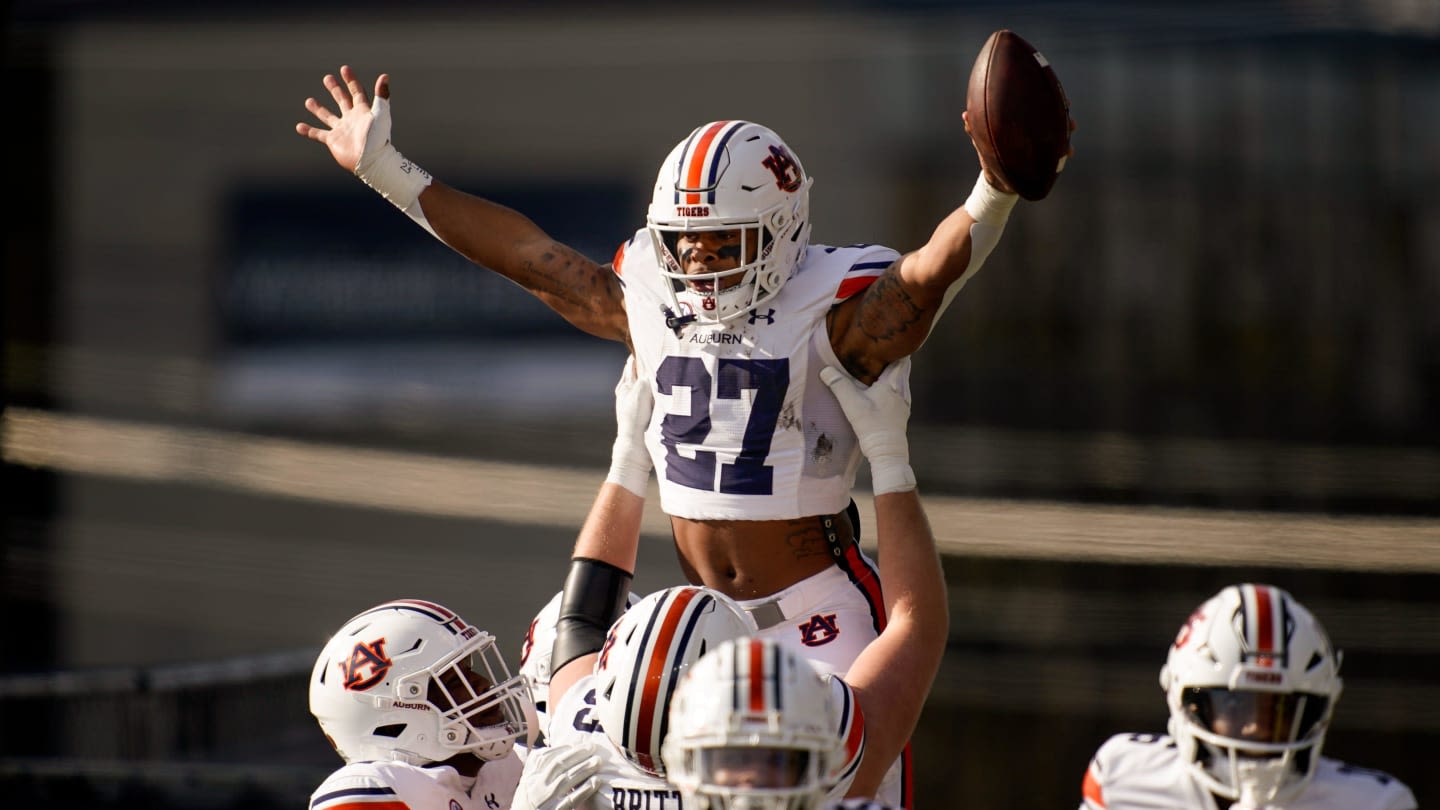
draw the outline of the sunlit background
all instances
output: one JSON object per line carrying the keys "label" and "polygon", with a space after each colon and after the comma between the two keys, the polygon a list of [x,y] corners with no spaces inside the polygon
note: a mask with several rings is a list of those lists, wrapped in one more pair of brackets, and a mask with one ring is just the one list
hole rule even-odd
{"label": "sunlit background", "polygon": [[[1075,807],[1087,758],[1112,732],[1165,730],[1158,671],[1175,630],[1195,605],[1229,582],[1263,579],[1286,587],[1316,612],[1345,653],[1346,687],[1325,752],[1405,779],[1425,806],[1440,785],[1440,369],[1440,3],[1430,0],[734,3],[693,8],[653,3],[109,2],[12,2],[6,27],[7,234],[4,241],[3,602],[10,640],[0,658],[0,804],[32,807],[296,807],[338,762],[305,710],[305,678],[320,644],[353,613],[394,597],[434,598],[497,634],[515,666],[527,622],[561,585],[570,546],[609,457],[612,389],[624,349],[577,332],[515,285],[460,260],[293,132],[323,75],[350,63],[368,83],[390,72],[398,148],[449,184],[516,206],[557,236],[602,262],[640,225],[659,159],[696,124],[723,117],[756,119],[782,134],[814,177],[815,241],[915,247],[970,192],[978,167],[961,125],[966,76],[988,33],[1007,26],[1041,48],[1066,84],[1078,151],[1047,201],[1020,204],[983,273],[966,287],[915,360],[912,457],[945,559],[952,614],[950,649],[916,736],[918,808]],[[681,581],[665,522],[652,502],[636,584],[643,591]]]}

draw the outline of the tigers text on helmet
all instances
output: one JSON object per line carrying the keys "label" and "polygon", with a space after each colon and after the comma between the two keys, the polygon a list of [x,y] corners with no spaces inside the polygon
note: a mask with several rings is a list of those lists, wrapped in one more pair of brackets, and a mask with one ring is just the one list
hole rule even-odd
{"label": "tigers text on helmet", "polygon": [[1334,706],[1341,692],[1340,658],[1317,619],[1285,590],[1264,584],[1230,585],[1200,606],[1180,629],[1159,677],[1170,709],[1169,729],[1191,774],[1205,787],[1224,797],[1258,805],[1295,796],[1313,776]]}
{"label": "tigers text on helmet", "polygon": [[727,640],[751,634],[757,630],[748,614],[726,595],[702,586],[677,586],[652,593],[627,610],[611,628],[596,664],[597,716],[607,736],[631,763],[653,776],[664,777],[660,748],[667,731],[670,698],[685,670],[707,652]]}
{"label": "tigers text on helmet", "polygon": [[346,762],[400,760],[417,766],[442,761],[461,753],[471,753],[485,761],[507,756],[516,740],[525,739],[536,726],[528,689],[520,676],[512,677],[491,635],[469,624],[451,611],[433,602],[406,599],[384,603],[354,616],[326,643],[312,670],[309,689],[309,707],[329,740]]}
{"label": "tigers text on helmet", "polygon": [[[747,121],[725,120],[699,126],[673,149],[659,170],[647,221],[662,274],[670,281],[666,286],[675,315],[692,315],[701,322],[717,323],[739,317],[775,296],[792,274],[807,249],[810,230],[808,193],[813,182],[791,150],[771,129]],[[728,232],[738,237],[738,243],[722,248],[722,255],[736,259],[738,266],[713,271],[686,274],[685,251],[676,250],[682,234]]]}
{"label": "tigers text on helmet", "polygon": [[693,810],[817,810],[832,790],[842,794],[852,778],[861,726],[852,707],[840,705],[831,686],[810,663],[771,639],[747,638],[721,644],[688,671],[672,699],[669,730],[662,748],[669,780],[682,792],[684,806]]}

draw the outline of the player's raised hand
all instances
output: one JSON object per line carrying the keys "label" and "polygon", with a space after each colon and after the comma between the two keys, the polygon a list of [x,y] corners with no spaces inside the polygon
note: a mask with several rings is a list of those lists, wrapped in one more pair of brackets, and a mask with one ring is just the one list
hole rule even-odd
{"label": "player's raised hand", "polygon": [[388,74],[380,74],[375,85],[375,101],[372,105],[357,75],[349,66],[341,66],[339,79],[329,73],[324,77],[323,83],[338,109],[338,113],[312,97],[305,100],[304,105],[323,126],[297,122],[296,129],[298,134],[326,145],[337,163],[348,171],[360,173],[363,159],[369,158],[383,148],[390,140],[390,118],[388,109],[389,79]]}

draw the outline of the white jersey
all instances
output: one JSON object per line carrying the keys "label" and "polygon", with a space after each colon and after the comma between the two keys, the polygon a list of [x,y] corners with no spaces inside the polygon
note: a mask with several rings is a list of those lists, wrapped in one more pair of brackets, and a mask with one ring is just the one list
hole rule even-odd
{"label": "white jersey", "polygon": [[825,319],[831,307],[866,288],[900,257],[896,251],[882,246],[810,247],[779,294],[750,313],[723,324],[693,323],[677,331],[666,324],[665,310],[670,302],[648,231],[642,229],[616,254],[615,271],[622,279],[631,339],[640,372],[650,380],[656,406],[645,438],[656,471],[664,513],[692,519],[777,520],[839,513],[846,508],[861,457],[857,439],[837,400],[817,375],[826,364],[844,370],[831,347]]}
{"label": "white jersey", "polygon": [[[1230,803],[1214,796],[1190,775],[1171,736],[1156,734],[1120,734],[1109,739],[1096,753],[1085,775],[1080,810],[1228,810]],[[1383,772],[1351,766],[1322,756],[1311,781],[1298,796],[1281,804],[1266,805],[1270,810],[1416,810],[1416,800],[1405,784]]]}
{"label": "white jersey", "polygon": [[419,767],[400,762],[361,762],[348,764],[333,773],[311,794],[309,810],[351,810],[368,807],[382,807],[392,810],[508,810],[518,783],[522,766],[518,757],[512,752],[505,757],[485,763],[474,779],[461,777],[454,768],[447,766]]}
{"label": "white jersey", "polygon": [[548,746],[561,747],[584,739],[593,744],[602,761],[597,776],[598,788],[587,803],[578,810],[681,810],[680,793],[674,786],[641,770],[626,759],[606,735],[600,725],[596,710],[597,679],[592,675],[586,675],[574,683],[551,709],[549,724],[546,732]]}

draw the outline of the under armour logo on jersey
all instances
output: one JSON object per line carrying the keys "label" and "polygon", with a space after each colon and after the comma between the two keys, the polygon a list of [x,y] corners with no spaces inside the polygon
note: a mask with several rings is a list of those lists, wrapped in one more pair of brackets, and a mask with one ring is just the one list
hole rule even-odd
{"label": "under armour logo on jersey", "polygon": [[485,795],[484,799],[486,806],[492,810],[498,810],[500,804],[496,798],[494,793],[490,793]]}
{"label": "under armour logo on jersey", "polygon": [[344,675],[344,688],[353,691],[364,691],[383,681],[393,663],[384,653],[385,639],[381,638],[369,643],[363,642],[357,643],[347,660],[338,664]]}
{"label": "under armour logo on jersey", "polygon": [[800,188],[801,184],[800,170],[798,164],[783,146],[773,144],[769,146],[770,155],[761,163],[775,175],[778,187],[787,192],[795,192]]}
{"label": "under armour logo on jersey", "polygon": [[802,643],[808,646],[820,646],[831,642],[838,638],[839,632],[836,614],[821,615],[815,613],[805,624],[797,626],[802,636]]}
{"label": "under armour logo on jersey", "polygon": [[773,325],[775,318],[775,309],[768,309],[767,314],[759,314],[757,310],[751,310],[748,319],[750,324],[756,324],[758,320],[762,319],[766,321],[767,325]]}

